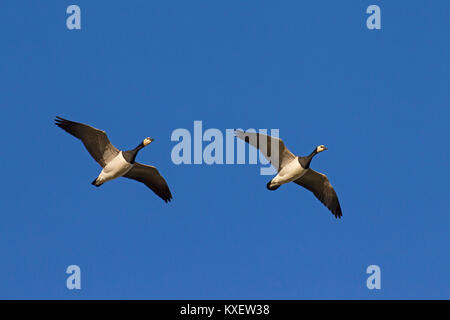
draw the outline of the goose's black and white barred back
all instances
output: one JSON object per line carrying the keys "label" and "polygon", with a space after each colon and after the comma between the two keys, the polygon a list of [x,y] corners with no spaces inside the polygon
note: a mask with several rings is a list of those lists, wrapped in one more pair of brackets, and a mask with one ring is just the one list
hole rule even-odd
{"label": "goose's black and white barred back", "polygon": [[289,151],[282,140],[277,138],[265,135],[260,133],[244,132],[240,130],[236,130],[235,135],[258,149],[270,162],[277,169],[278,173],[272,180],[267,183],[268,190],[276,190],[282,185],[290,182],[294,182],[310,191],[333,213],[336,218],[342,217],[342,212],[338,198],[336,193],[326,176],[310,168],[310,164],[314,156],[328,149],[324,145],[320,145],[313,150],[312,153],[306,156],[296,156]]}
{"label": "goose's black and white barred back", "polygon": [[142,164],[134,161],[138,152],[155,140],[151,138],[145,138],[136,148],[126,151],[121,151],[112,145],[104,131],[92,127],[84,124],[67,120],[57,116],[54,123],[59,127],[82,141],[84,145],[92,157],[101,165],[103,169],[97,178],[91,183],[97,187],[108,181],[121,177],[132,179],[143,183],[166,202],[170,201],[172,197],[170,190],[165,180],[159,173],[155,167]]}

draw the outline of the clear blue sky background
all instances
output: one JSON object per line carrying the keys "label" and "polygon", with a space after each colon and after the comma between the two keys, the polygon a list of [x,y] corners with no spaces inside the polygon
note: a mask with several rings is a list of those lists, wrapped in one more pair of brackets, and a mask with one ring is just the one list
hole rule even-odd
{"label": "clear blue sky background", "polygon": [[[19,298],[256,299],[353,298],[359,299],[402,298],[450,298],[449,203],[450,1],[146,1],[0,1],[0,104],[2,113],[0,162],[2,168],[0,242],[0,298]],[[311,193],[292,183],[272,193],[265,188],[270,176],[261,176],[257,165],[174,165],[169,157],[175,143],[169,140],[175,128],[193,129],[193,120],[202,120],[204,128],[278,128],[291,151],[304,156],[320,143],[330,148],[313,160],[312,167],[327,174],[339,194],[344,216],[338,221]],[[95,189],[90,183],[101,170],[79,141],[52,124],[56,114],[106,130],[117,148],[132,149],[147,135],[157,140],[137,156],[139,161],[157,166],[169,183],[175,199],[167,205],[143,185],[123,178]],[[69,31],[66,27],[66,6],[75,3],[82,8],[82,31]],[[374,32],[366,29],[366,7],[371,4],[381,5],[382,29]],[[82,289],[71,291],[66,288],[66,267],[74,263],[82,267]],[[366,267],[372,264],[381,266],[381,291],[366,289]]]}

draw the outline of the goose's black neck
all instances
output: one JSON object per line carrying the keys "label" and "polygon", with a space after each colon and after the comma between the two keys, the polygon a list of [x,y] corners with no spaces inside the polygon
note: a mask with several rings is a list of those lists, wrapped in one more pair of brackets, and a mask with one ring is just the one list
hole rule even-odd
{"label": "goose's black neck", "polygon": [[317,148],[315,148],[312,153],[307,156],[297,158],[299,159],[299,162],[304,169],[309,169],[312,158],[318,153],[317,150]]}
{"label": "goose's black neck", "polygon": [[141,149],[145,147],[145,146],[142,141],[136,148],[123,152],[123,156],[127,162],[131,163],[132,165],[135,161],[135,157],[136,159],[137,154]]}

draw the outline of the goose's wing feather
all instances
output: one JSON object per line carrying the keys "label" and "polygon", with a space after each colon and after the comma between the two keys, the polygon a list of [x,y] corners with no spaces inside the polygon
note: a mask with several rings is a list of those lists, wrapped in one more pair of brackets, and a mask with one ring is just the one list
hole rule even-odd
{"label": "goose's wing feather", "polygon": [[81,140],[92,157],[103,167],[119,154],[119,150],[111,144],[105,132],[103,131],[84,124],[67,120],[60,117],[56,117],[55,122],[56,125],[77,138]]}
{"label": "goose's wing feather", "polygon": [[163,178],[155,167],[146,165],[136,162],[135,162],[131,170],[126,173],[123,177],[135,180],[143,183],[166,202],[170,201],[172,199],[172,195],[165,179]]}
{"label": "goose's wing feather", "polygon": [[[295,155],[290,152],[286,147],[284,143],[281,139],[269,136],[264,134],[258,133],[246,132],[239,130],[235,130],[235,134],[239,139],[243,140],[258,149],[271,163],[278,171],[282,169],[285,165],[295,159]],[[272,150],[272,145],[274,148],[278,147],[278,150]]]}
{"label": "goose's wing feather", "polygon": [[294,182],[307,189],[313,193],[335,216],[336,218],[340,218],[342,215],[340,204],[336,193],[328,179],[325,175],[311,169],[309,169],[303,176],[296,180]]}

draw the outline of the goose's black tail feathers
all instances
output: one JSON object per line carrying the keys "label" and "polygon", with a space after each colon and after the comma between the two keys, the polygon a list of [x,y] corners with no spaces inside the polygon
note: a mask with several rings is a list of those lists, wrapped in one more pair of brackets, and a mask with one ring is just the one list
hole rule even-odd
{"label": "goose's black tail feathers", "polygon": [[97,178],[96,178],[90,183],[93,185],[97,187],[100,187],[103,183],[98,184],[97,182]]}
{"label": "goose's black tail feathers", "polygon": [[272,187],[270,186],[271,182],[272,181],[269,181],[266,186],[267,186],[267,189],[272,191],[277,189],[281,186],[277,185],[279,186],[272,186]]}

